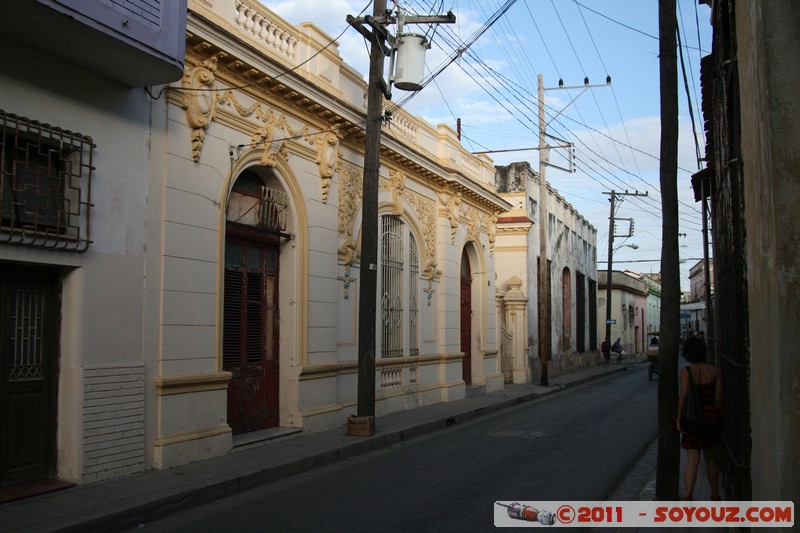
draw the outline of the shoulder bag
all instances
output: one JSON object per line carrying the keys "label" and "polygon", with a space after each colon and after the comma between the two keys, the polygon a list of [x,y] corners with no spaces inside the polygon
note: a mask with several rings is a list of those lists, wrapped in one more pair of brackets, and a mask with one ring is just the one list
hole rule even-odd
{"label": "shoulder bag", "polygon": [[702,399],[695,389],[695,387],[690,368],[687,365],[686,369],[689,379],[686,394],[680,415],[680,422],[681,430],[688,434],[695,434],[701,431],[703,424],[703,404]]}

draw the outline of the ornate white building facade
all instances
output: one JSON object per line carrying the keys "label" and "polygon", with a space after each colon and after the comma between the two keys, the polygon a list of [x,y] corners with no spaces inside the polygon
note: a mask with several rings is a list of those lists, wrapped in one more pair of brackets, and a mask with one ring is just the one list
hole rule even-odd
{"label": "ornate white building facade", "polygon": [[[28,138],[49,122],[44,144],[58,146],[59,176],[74,175],[72,185],[52,192],[53,201],[80,207],[36,221],[5,204],[0,253],[3,302],[36,301],[42,291],[49,295],[40,315],[48,329],[45,360],[47,375],[41,404],[21,406],[3,381],[2,408],[20,421],[27,409],[45,409],[44,428],[19,427],[33,438],[45,434],[41,469],[22,475],[2,463],[3,485],[45,478],[86,484],[151,468],[163,468],[228,453],[240,444],[289,432],[310,432],[341,427],[356,408],[358,307],[366,82],[338,55],[336,43],[310,22],[295,28],[254,0],[193,0],[169,5],[173,48],[157,59],[123,54],[97,72],[42,53],[21,40],[0,79],[3,119]],[[503,388],[495,297],[497,218],[512,206],[495,192],[492,160],[467,153],[449,126],[432,126],[385,101],[393,119],[383,127],[379,192],[378,306],[376,345],[376,416],[385,414]],[[24,363],[30,352],[2,352],[4,368],[32,372]],[[31,272],[42,274],[36,286],[28,284]],[[35,75],[25,65],[47,65]],[[12,177],[3,174],[4,198]],[[155,19],[142,19],[142,27],[155,27]]]}
{"label": "ornate white building facade", "polygon": [[[355,410],[357,396],[361,205],[366,85],[361,76],[343,63],[331,38],[309,22],[295,28],[258,3],[241,0],[189,2],[186,69],[183,81],[167,90],[154,123],[165,124],[163,172],[152,174],[148,269],[161,275],[148,277],[147,310],[145,355],[155,416],[148,417],[147,440],[152,443],[153,465],[160,468],[226,452],[244,440],[278,431],[317,431],[341,426]],[[494,192],[492,160],[470,156],[448,126],[432,126],[385,102],[393,117],[383,128],[379,193],[378,321],[376,344],[376,415],[464,398],[469,388],[490,391],[502,387],[495,313],[495,218],[511,206]]]}

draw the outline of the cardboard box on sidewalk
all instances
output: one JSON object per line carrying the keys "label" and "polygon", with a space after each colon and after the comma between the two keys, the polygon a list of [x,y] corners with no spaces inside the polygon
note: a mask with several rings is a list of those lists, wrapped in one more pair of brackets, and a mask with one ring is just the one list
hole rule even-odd
{"label": "cardboard box on sidewalk", "polygon": [[375,416],[358,416],[352,415],[348,417],[347,426],[347,435],[356,436],[373,436],[375,429]]}

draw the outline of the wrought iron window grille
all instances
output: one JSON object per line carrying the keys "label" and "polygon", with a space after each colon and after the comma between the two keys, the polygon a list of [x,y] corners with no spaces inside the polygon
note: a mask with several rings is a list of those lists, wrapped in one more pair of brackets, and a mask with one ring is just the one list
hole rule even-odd
{"label": "wrought iron window grille", "polygon": [[0,110],[0,243],[36,247],[62,251],[85,252],[90,244],[90,225],[92,158],[95,145],[90,137],[19,116]]}

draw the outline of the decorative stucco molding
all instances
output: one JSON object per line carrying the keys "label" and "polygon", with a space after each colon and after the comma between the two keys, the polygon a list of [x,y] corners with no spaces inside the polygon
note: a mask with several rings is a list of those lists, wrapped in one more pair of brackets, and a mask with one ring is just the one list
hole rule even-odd
{"label": "decorative stucco molding", "polygon": [[361,169],[340,164],[339,171],[339,192],[338,231],[341,244],[339,253],[343,258],[345,270],[345,298],[350,284],[350,268],[357,255],[358,245],[357,239],[354,235],[355,220],[360,208],[360,200],[363,188],[363,175]]}
{"label": "decorative stucco molding", "polygon": [[218,114],[220,105],[232,107],[241,118],[256,118],[255,132],[250,137],[250,147],[264,147],[259,163],[264,166],[276,167],[279,161],[286,161],[288,156],[287,141],[292,140],[301,140],[316,148],[316,162],[321,180],[321,194],[323,203],[327,203],[332,178],[335,173],[339,156],[340,136],[330,131],[313,134],[307,125],[298,130],[292,128],[286,115],[277,113],[271,109],[266,109],[259,101],[247,107],[240,103],[232,89],[222,90],[216,88],[216,75],[219,61],[227,55],[221,52],[203,61],[201,66],[192,67],[186,70],[182,83],[183,91],[181,106],[185,111],[188,123],[191,129],[192,158],[195,162],[200,160],[207,128]]}
{"label": "decorative stucco molding", "polygon": [[322,202],[327,203],[330,188],[332,179],[335,173],[339,156],[339,144],[340,140],[338,136],[331,132],[321,134],[317,135],[316,140],[317,154],[317,158],[316,162],[318,166],[320,177],[322,181]]}
{"label": "decorative stucco molding", "polygon": [[497,223],[499,216],[500,212],[494,212],[486,218],[485,222],[488,230],[489,250],[490,256],[494,256],[497,231]]}
{"label": "decorative stucco molding", "polygon": [[461,204],[461,193],[456,193],[448,197],[445,195],[439,195],[440,202],[446,209],[445,214],[450,222],[451,232],[451,244],[455,244],[456,235],[459,222],[459,208]]}
{"label": "decorative stucco molding", "polygon": [[436,228],[436,215],[435,202],[425,198],[419,195],[407,192],[406,197],[409,203],[415,210],[422,229],[425,252],[425,257],[426,265],[421,275],[431,281],[441,273],[437,271]]}
{"label": "decorative stucco molding", "polygon": [[467,219],[467,234],[469,239],[476,243],[480,243],[480,232],[483,220],[480,213],[477,209],[469,207],[471,208],[462,209],[462,213]]}
{"label": "decorative stucco molding", "polygon": [[225,53],[220,53],[203,61],[202,66],[194,67],[186,70],[182,82],[182,86],[184,90],[181,107],[185,110],[188,123],[191,129],[192,159],[198,161],[202,150],[206,129],[213,119],[216,110],[215,75],[219,59],[225,57]]}
{"label": "decorative stucco molding", "polygon": [[405,187],[406,176],[402,172],[394,170],[390,170],[388,179],[383,181],[390,192],[393,204],[392,210],[392,214],[398,216],[402,215],[403,211],[401,200]]}

